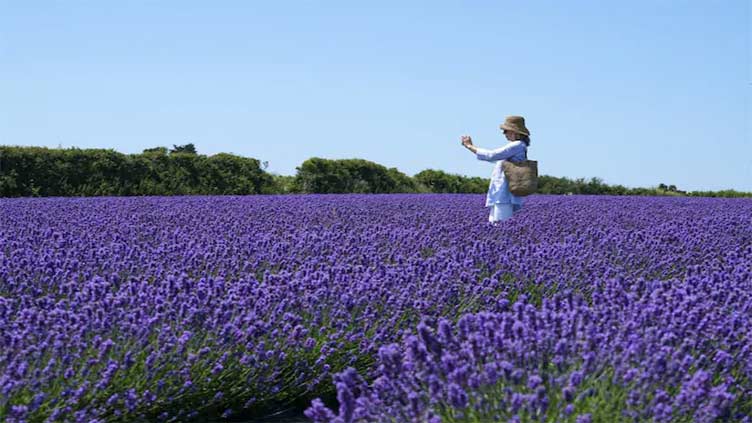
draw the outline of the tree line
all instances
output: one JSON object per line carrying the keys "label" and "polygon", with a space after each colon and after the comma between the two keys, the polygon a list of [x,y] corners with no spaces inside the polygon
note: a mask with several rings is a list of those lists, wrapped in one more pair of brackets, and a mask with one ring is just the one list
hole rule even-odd
{"label": "tree line", "polygon": [[124,154],[108,149],[53,149],[37,147],[10,147],[0,146],[0,196],[6,197],[47,196],[118,196],[143,195],[235,194],[254,194],[273,193],[273,177],[262,169],[258,160],[223,153],[210,156],[201,155],[180,149],[169,151],[163,147],[145,150],[142,154]]}
{"label": "tree line", "polygon": [[[439,170],[427,169],[411,177],[395,168],[390,168],[362,159],[333,160],[315,157],[302,162],[294,176],[278,175],[266,171],[266,163],[255,159],[224,153],[208,156],[197,153],[193,143],[180,146],[149,148],[138,154],[123,154],[110,149],[53,149],[41,147],[0,146],[0,197],[178,195],[222,195],[321,193],[486,193],[489,179],[452,174]],[[538,193],[547,194],[669,195],[729,197],[750,197],[752,194],[732,190],[687,192],[679,190],[673,185],[662,184],[649,188],[629,188],[619,185],[607,185],[600,178],[578,179],[540,175]]]}

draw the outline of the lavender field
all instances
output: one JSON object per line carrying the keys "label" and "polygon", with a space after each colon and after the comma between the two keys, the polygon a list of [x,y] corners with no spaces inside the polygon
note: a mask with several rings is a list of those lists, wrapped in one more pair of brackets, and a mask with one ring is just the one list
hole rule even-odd
{"label": "lavender field", "polygon": [[579,196],[532,196],[521,213],[499,226],[489,226],[481,195],[345,195],[0,199],[0,422],[245,421],[290,408],[314,422],[696,422],[729,421],[751,422],[752,406],[752,201],[745,199]]}

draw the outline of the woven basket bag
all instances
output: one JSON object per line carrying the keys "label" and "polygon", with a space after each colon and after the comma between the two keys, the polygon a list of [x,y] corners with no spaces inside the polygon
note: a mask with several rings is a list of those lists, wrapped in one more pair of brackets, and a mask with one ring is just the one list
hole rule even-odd
{"label": "woven basket bag", "polygon": [[537,161],[527,160],[519,162],[511,162],[505,160],[502,165],[505,176],[508,182],[510,191],[513,195],[522,197],[527,196],[536,192],[538,184],[538,170]]}

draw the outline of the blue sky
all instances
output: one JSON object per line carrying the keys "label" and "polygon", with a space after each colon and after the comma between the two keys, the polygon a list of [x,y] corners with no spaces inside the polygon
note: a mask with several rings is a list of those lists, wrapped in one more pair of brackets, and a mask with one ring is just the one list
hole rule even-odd
{"label": "blue sky", "polygon": [[575,178],[601,177],[608,183],[633,187],[672,184],[687,190],[732,188],[752,192],[752,81],[749,1],[525,1],[427,2],[277,1],[106,1],[0,1],[0,144],[103,148],[134,154],[150,147],[194,143],[202,154],[228,152],[269,161],[269,171],[290,175],[308,157],[367,159],[412,175],[428,167],[466,175],[488,177],[492,169],[459,145],[459,135],[469,134],[480,147],[493,148],[506,142],[497,127],[507,114],[523,114],[532,133],[529,157],[537,160],[542,174]]}

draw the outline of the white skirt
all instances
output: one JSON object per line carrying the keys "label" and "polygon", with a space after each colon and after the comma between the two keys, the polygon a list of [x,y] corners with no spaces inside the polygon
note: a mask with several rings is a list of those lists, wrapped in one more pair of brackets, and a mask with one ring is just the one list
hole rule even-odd
{"label": "white skirt", "polygon": [[514,213],[518,212],[521,208],[521,205],[509,204],[494,204],[489,207],[490,211],[489,218],[489,222],[493,223],[506,220],[512,217]]}

